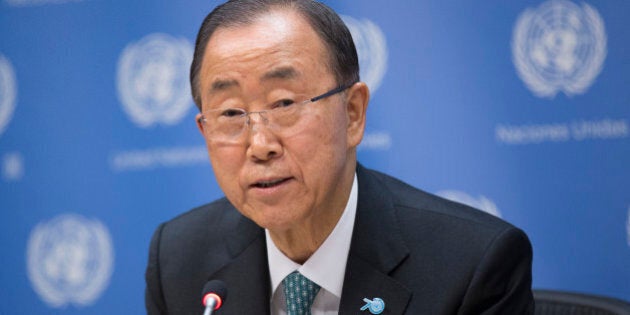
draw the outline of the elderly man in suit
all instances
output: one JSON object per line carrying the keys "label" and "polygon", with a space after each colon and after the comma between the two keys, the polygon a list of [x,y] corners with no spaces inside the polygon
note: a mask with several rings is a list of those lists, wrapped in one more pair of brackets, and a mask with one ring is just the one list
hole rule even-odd
{"label": "elderly man in suit", "polygon": [[219,6],[205,18],[198,34],[190,77],[193,97],[199,109],[197,125],[205,140],[214,174],[226,197],[192,210],[160,226],[152,238],[146,275],[146,306],[149,314],[200,314],[203,310],[200,300],[202,287],[210,279],[223,280],[230,294],[216,314],[527,314],[533,311],[531,287],[531,246],[525,234],[514,226],[474,209],[423,192],[382,173],[366,169],[357,163],[356,151],[364,132],[369,94],[368,87],[360,80],[357,54],[350,33],[338,16],[327,6],[311,0],[233,0]]}

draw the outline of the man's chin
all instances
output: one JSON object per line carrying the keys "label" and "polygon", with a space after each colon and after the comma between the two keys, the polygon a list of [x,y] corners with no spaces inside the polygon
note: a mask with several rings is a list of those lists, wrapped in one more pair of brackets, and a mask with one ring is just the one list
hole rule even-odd
{"label": "man's chin", "polygon": [[287,207],[281,206],[264,205],[256,207],[255,210],[245,212],[241,211],[242,214],[247,217],[261,227],[276,232],[284,232],[293,229],[297,226],[297,218],[292,218],[287,214],[295,213],[295,209],[288,209]]}

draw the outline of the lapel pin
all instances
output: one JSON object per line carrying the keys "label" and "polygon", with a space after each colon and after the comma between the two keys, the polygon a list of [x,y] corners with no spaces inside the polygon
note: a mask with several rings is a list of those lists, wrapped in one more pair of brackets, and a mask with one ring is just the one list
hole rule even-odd
{"label": "lapel pin", "polygon": [[366,303],[360,310],[362,311],[369,310],[371,314],[380,314],[384,311],[385,307],[385,304],[383,300],[379,298],[375,298],[371,300],[367,298],[362,299]]}

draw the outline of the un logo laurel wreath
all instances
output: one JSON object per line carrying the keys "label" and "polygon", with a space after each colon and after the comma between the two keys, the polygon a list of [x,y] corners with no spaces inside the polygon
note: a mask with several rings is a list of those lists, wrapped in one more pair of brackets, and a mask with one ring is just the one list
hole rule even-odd
{"label": "un logo laurel wreath", "polygon": [[0,134],[1,136],[11,119],[15,108],[15,103],[17,91],[16,84],[15,74],[9,61],[4,56],[0,54]]}
{"label": "un logo laurel wreath", "polygon": [[28,275],[34,289],[44,302],[51,307],[62,307],[70,303],[80,307],[90,305],[98,298],[108,285],[113,268],[114,257],[111,238],[107,228],[97,220],[90,220],[78,215],[66,214],[38,224],[32,231],[28,242],[27,253],[27,265]]}
{"label": "un logo laurel wreath", "polygon": [[606,44],[607,40],[603,20],[595,9],[584,3],[581,8],[568,0],[551,0],[541,4],[538,8],[525,10],[518,18],[514,28],[512,43],[513,62],[516,68],[518,76],[523,80],[525,84],[536,96],[552,98],[560,91],[564,92],[567,96],[571,96],[584,93],[590,86],[601,71],[606,54]]}
{"label": "un logo laurel wreath", "polygon": [[192,60],[193,50],[192,44],[188,40],[173,37],[167,34],[155,33],[146,36],[137,42],[130,43],[122,52],[118,63],[117,76],[117,83],[119,98],[127,115],[139,127],[146,128],[156,124],[173,125],[180,122],[192,106],[189,87],[188,76],[189,67]]}
{"label": "un logo laurel wreath", "polygon": [[385,35],[378,25],[367,19],[358,20],[349,16],[341,16],[344,22],[350,31],[357,50],[359,59],[361,79],[367,84],[370,90],[372,94],[378,89],[387,70],[388,52]]}

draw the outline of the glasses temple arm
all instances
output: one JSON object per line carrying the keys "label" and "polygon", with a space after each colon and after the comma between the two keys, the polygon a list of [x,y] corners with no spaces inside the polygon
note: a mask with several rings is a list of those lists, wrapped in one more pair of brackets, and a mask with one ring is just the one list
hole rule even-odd
{"label": "glasses temple arm", "polygon": [[346,85],[340,85],[340,86],[321,95],[314,97],[310,99],[311,102],[315,102],[317,101],[333,95],[341,92],[349,88],[353,85],[359,81],[355,81],[351,83]]}

